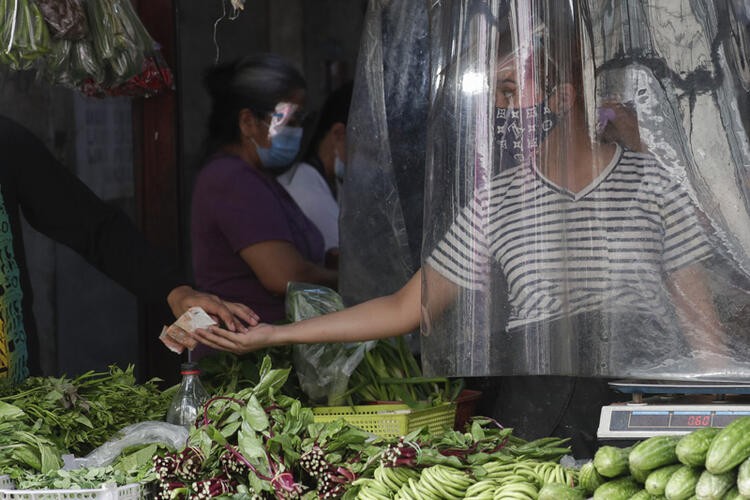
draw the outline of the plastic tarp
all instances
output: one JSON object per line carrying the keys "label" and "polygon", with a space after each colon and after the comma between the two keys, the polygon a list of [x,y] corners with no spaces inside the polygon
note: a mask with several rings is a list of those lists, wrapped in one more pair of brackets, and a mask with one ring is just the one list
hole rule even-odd
{"label": "plastic tarp", "polygon": [[342,205],[342,291],[352,290],[351,302],[395,290],[421,264],[423,268],[422,360],[426,373],[459,376],[545,374],[665,379],[733,380],[750,377],[750,217],[748,199],[750,159],[750,5],[746,1],[680,0],[579,0],[445,0],[426,3],[371,1],[363,39],[349,128],[352,143]]}

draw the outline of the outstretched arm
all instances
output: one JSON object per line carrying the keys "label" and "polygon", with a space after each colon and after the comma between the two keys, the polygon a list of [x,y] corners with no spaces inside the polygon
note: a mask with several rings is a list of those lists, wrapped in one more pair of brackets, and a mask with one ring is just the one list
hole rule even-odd
{"label": "outstretched arm", "polygon": [[216,349],[228,351],[240,354],[279,345],[306,343],[355,342],[391,337],[408,333],[420,325],[422,298],[422,272],[428,273],[428,282],[433,283],[431,290],[435,290],[430,299],[430,310],[441,309],[455,297],[456,290],[454,285],[430,268],[426,267],[417,271],[404,287],[393,294],[373,299],[341,311],[287,325],[271,325],[263,324],[251,329],[246,333],[235,333],[214,327],[207,331],[196,331],[195,336],[198,341]]}

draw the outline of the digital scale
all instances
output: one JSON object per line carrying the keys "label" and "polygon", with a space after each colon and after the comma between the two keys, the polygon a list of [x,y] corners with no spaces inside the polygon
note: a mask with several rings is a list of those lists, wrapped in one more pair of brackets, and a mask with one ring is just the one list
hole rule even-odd
{"label": "digital scale", "polygon": [[631,401],[611,404],[602,408],[597,436],[600,441],[634,441],[660,435],[682,435],[703,427],[724,427],[737,418],[750,415],[750,382],[744,383],[681,382],[669,381],[626,381],[612,381],[609,385],[619,392],[632,395]]}

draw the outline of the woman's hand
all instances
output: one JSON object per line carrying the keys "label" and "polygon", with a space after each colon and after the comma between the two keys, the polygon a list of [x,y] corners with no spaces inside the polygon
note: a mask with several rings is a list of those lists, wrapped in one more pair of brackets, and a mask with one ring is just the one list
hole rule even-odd
{"label": "woman's hand", "polygon": [[186,285],[182,285],[172,290],[167,297],[167,301],[174,315],[178,317],[190,308],[195,306],[200,307],[210,315],[220,318],[227,329],[233,332],[247,330],[244,325],[256,326],[259,322],[259,316],[251,309],[243,304],[227,302],[214,295],[197,291]]}
{"label": "woman's hand", "polygon": [[633,151],[642,152],[646,149],[641,140],[637,113],[632,105],[628,103],[624,103],[607,100],[602,103],[599,109],[599,120],[597,127],[600,139],[604,142],[618,143],[623,146]]}
{"label": "woman's hand", "polygon": [[277,327],[267,324],[261,324],[241,332],[233,332],[219,327],[213,326],[206,329],[198,329],[194,331],[192,335],[194,339],[207,346],[216,349],[231,352],[235,354],[242,354],[273,346],[274,331]]}

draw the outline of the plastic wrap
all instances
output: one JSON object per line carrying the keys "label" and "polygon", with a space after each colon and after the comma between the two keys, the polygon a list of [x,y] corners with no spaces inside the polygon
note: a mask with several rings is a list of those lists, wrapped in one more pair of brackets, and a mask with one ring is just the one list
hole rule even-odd
{"label": "plastic wrap", "polygon": [[53,36],[64,39],[73,40],[84,38],[88,32],[88,25],[84,8],[81,0],[35,0]]}
{"label": "plastic wrap", "polygon": [[403,285],[419,266],[422,231],[422,215],[426,122],[430,88],[427,2],[390,2],[377,0],[369,2],[363,31],[347,129],[347,169],[339,194],[341,209],[340,222],[340,272],[339,289],[344,301],[348,305],[395,291]]}
{"label": "plastic wrap", "polygon": [[[387,137],[401,101],[371,91],[416,64],[430,77],[429,118],[420,124],[426,133],[422,258],[423,270],[423,362],[426,373],[458,376],[544,374],[669,379],[731,380],[750,377],[750,279],[750,220],[748,190],[750,105],[750,28],[747,2],[700,0],[586,0],[570,3],[551,0],[443,0],[429,3],[428,17],[414,16],[392,40],[426,28],[430,46],[429,57],[411,57],[401,69],[382,65],[386,36],[372,36],[373,44],[361,56],[358,86],[371,92],[355,94],[353,116],[369,115],[371,128],[353,131],[378,149],[381,180],[391,177],[392,158],[381,156],[409,137]],[[398,237],[408,202],[391,184],[386,196],[373,205],[360,204],[356,210],[374,217],[385,216]],[[370,172],[357,171],[358,155],[366,151],[364,143],[349,160],[345,190],[371,189]],[[391,2],[372,2],[367,29],[379,33]],[[381,280],[383,275],[360,270],[358,281]],[[349,242],[379,252],[371,238]],[[350,219],[342,211],[342,236]]]}
{"label": "plastic wrap", "polygon": [[[294,345],[292,349],[293,364],[299,380],[301,388],[312,402],[334,405],[343,403],[350,377],[363,359],[366,353],[376,342],[365,342],[363,343],[326,343]],[[328,287],[304,283],[288,282],[285,306],[287,320],[294,322],[337,311],[343,308],[342,299],[338,293]]]}
{"label": "plastic wrap", "polygon": [[46,54],[50,49],[50,34],[39,9],[36,3],[30,0],[1,0],[0,5],[0,64],[6,65],[16,71],[31,69],[37,60]]}
{"label": "plastic wrap", "polygon": [[74,457],[70,455],[63,456],[66,469],[102,467],[109,465],[127,448],[134,446],[157,443],[165,445],[174,450],[181,450],[187,441],[189,432],[184,426],[157,421],[144,421],[124,427],[111,439],[91,452],[85,457]]}

